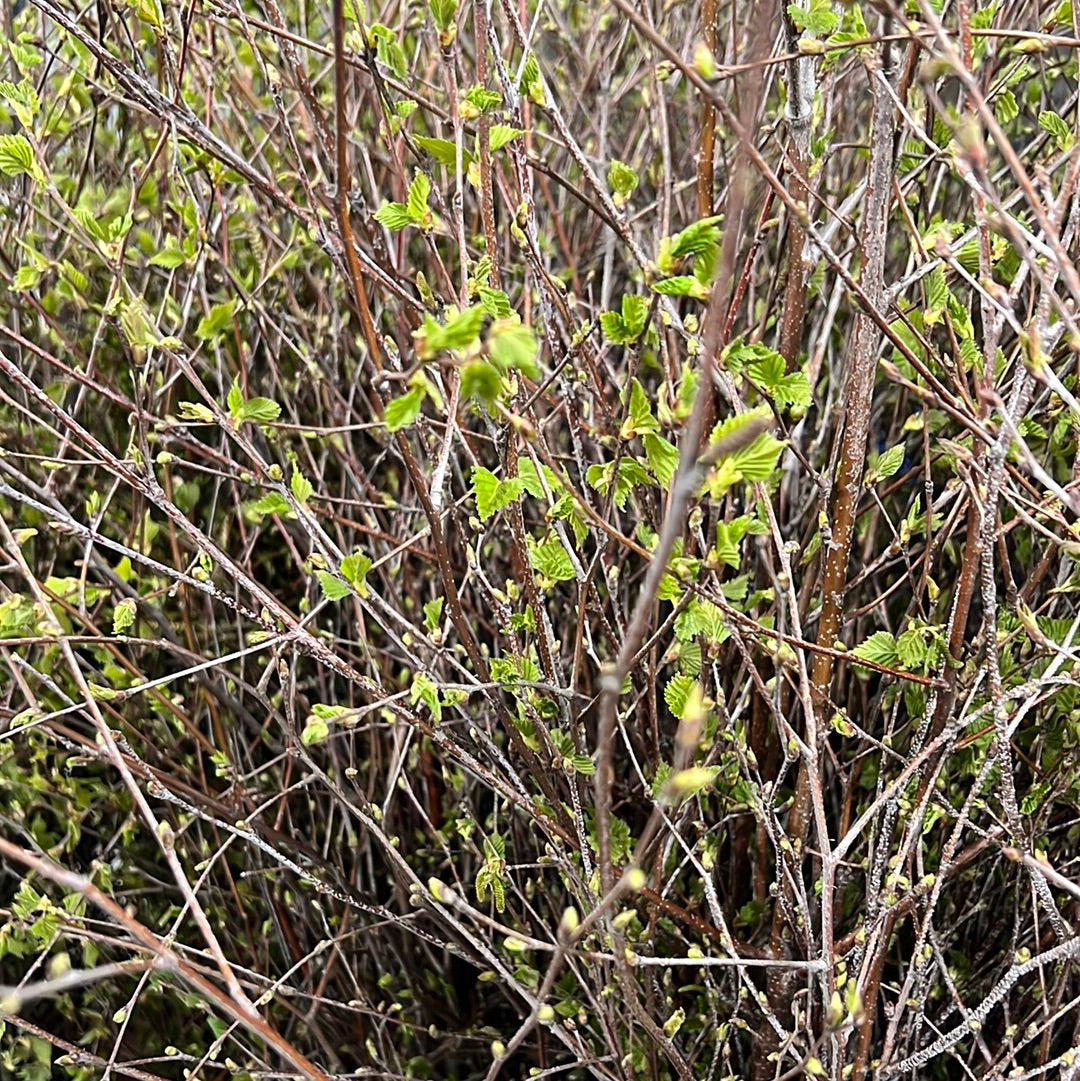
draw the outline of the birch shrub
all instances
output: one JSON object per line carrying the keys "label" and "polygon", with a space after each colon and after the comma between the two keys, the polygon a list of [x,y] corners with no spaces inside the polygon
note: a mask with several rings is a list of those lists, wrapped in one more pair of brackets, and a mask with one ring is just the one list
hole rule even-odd
{"label": "birch shrub", "polygon": [[1073,1077],[1080,1048],[1075,961],[1078,857],[1077,524],[1076,18],[1069,4],[717,4],[414,2],[29,4],[7,6],[0,102],[0,657],[0,1075],[13,1078],[570,1077],[678,1079]]}

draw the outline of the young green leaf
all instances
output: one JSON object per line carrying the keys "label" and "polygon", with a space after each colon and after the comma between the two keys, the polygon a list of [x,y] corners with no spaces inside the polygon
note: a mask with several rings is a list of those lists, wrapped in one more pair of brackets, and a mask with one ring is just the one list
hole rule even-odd
{"label": "young green leaf", "polygon": [[482,360],[470,363],[463,368],[461,376],[460,393],[467,400],[475,401],[486,406],[491,406],[499,398],[502,388],[502,379],[494,365]]}
{"label": "young green leaf", "polygon": [[[496,109],[502,104],[502,95],[496,91],[488,89],[480,85],[475,85],[468,90],[464,96],[465,100],[474,110],[475,115],[480,115]],[[497,149],[493,144],[491,149]]]}
{"label": "young green leaf", "polygon": [[611,487],[613,475],[615,484],[613,495],[613,501],[619,510],[624,510],[630,494],[635,486],[652,484],[653,479],[645,468],[633,458],[623,457],[619,461],[617,470],[614,462],[589,466],[586,472],[586,482],[602,494],[606,494]]}
{"label": "young green leaf", "polygon": [[126,633],[134,623],[137,610],[135,599],[129,597],[122,600],[114,607],[112,632],[115,636]]}
{"label": "young green leaf", "polygon": [[486,521],[496,513],[521,497],[524,491],[524,483],[521,478],[517,477],[500,480],[490,471],[482,467],[475,466],[471,473],[478,514],[481,521]]}
{"label": "young green leaf", "polygon": [[662,276],[667,277],[673,273],[682,258],[716,250],[719,240],[718,223],[722,220],[721,216],[713,216],[699,220],[677,234],[663,238],[657,261]]}
{"label": "young green leaf", "polygon": [[300,734],[300,741],[305,746],[312,746],[324,741],[329,735],[329,725],[327,721],[311,713],[306,719],[304,727]]}
{"label": "young green leaf", "polygon": [[40,99],[34,86],[28,79],[23,79],[17,84],[7,80],[0,81],[0,97],[10,105],[22,127],[28,129],[33,128],[33,122],[40,109]]}
{"label": "young green leaf", "polygon": [[474,344],[478,339],[486,316],[483,306],[478,304],[471,306],[451,317],[445,324],[441,324],[430,315],[426,315],[420,328],[414,332],[418,355],[423,360],[433,359],[442,350],[463,350]]}
{"label": "young green leaf", "polygon": [[567,581],[575,579],[575,573],[568,555],[558,538],[553,537],[541,543],[531,543],[529,551],[530,565],[542,576],[553,581]]}
{"label": "young green leaf", "polygon": [[[414,141],[440,164],[451,169],[456,168],[456,157],[457,153],[455,143],[447,140],[422,136],[415,136]],[[465,170],[474,160],[473,154],[467,149],[462,147],[462,165]],[[389,204],[397,207],[403,204]]]}
{"label": "young green leaf", "polygon": [[1038,120],[1039,127],[1053,137],[1059,149],[1065,151],[1071,147],[1074,137],[1068,125],[1057,113],[1048,110],[1040,113]]}
{"label": "young green leaf", "polygon": [[429,0],[429,7],[436,29],[441,33],[447,31],[453,24],[457,7],[457,0]]}
{"label": "young green leaf", "polygon": [[896,640],[893,635],[885,631],[878,631],[850,651],[852,657],[864,659],[886,667],[893,667],[899,663]]}
{"label": "young green leaf", "polygon": [[424,604],[423,609],[425,627],[430,634],[434,634],[438,630],[443,608],[444,598],[440,596]]}
{"label": "young green leaf", "polygon": [[405,204],[398,202],[386,202],[374,213],[374,219],[391,231],[399,231],[410,224],[411,220],[408,209]]}
{"label": "young green leaf", "polygon": [[316,576],[323,596],[330,601],[339,601],[350,595],[351,591],[349,585],[341,581],[328,571],[322,570],[316,570]]}
{"label": "young green leaf", "polygon": [[738,471],[743,479],[750,482],[763,481],[769,478],[775,468],[780,454],[786,444],[768,433],[764,433],[756,438],[753,443],[731,455],[729,461]]}
{"label": "young green leaf", "polygon": [[424,173],[418,170],[415,174],[409,188],[406,206],[406,212],[410,222],[424,230],[430,229],[433,223],[433,216],[427,205],[427,201],[430,193],[430,182]]}
{"label": "young green leaf", "polygon": [[415,421],[420,412],[423,399],[423,389],[417,386],[402,396],[387,403],[384,416],[386,427],[389,432],[395,432]]}
{"label": "young green leaf", "polygon": [[294,467],[290,481],[290,487],[293,495],[300,504],[306,504],[308,500],[314,491],[313,486],[303,475],[299,470]]}
{"label": "young green leaf", "polygon": [[372,565],[372,561],[365,553],[355,549],[351,554],[343,559],[340,567],[342,576],[363,599],[369,595],[366,583],[366,576]]}
{"label": "young green leaf", "polygon": [[519,371],[528,378],[535,379],[540,376],[540,368],[537,362],[538,344],[534,333],[531,328],[514,319],[498,320],[491,328],[488,339],[488,349],[491,359],[501,371],[515,370]]}
{"label": "young green leaf", "polygon": [[619,207],[625,206],[632,194],[638,186],[638,175],[633,169],[617,159],[613,159],[609,165],[607,173],[607,183],[612,195],[613,202]]}
{"label": "young green leaf", "polygon": [[273,400],[263,397],[255,397],[246,401],[241,405],[238,418],[241,422],[250,421],[257,423],[271,423],[277,420],[281,412],[281,406]]}
{"label": "young green leaf", "polygon": [[[522,456],[517,459],[517,475],[522,480],[526,493],[537,499],[549,497],[556,498],[562,488],[562,484],[555,472],[549,466],[541,463],[539,474],[536,465],[532,459]],[[541,472],[543,477],[543,482],[541,482]]]}
{"label": "young green leaf", "polygon": [[657,434],[649,432],[643,436],[643,442],[649,466],[658,483],[665,489],[669,489],[673,481],[679,462],[679,453],[677,448],[665,438]]}
{"label": "young green leaf", "polygon": [[652,414],[649,399],[644,389],[635,377],[631,382],[628,406],[628,415],[620,430],[620,439],[629,440],[636,435],[659,431],[659,426]]}
{"label": "young green leaf", "polygon": [[251,512],[260,517],[269,515],[292,516],[291,508],[284,496],[277,492],[270,492],[248,506]]}
{"label": "young green leaf", "polygon": [[234,299],[211,306],[207,315],[198,324],[195,331],[195,336],[201,341],[208,341],[215,340],[222,336],[226,329],[231,326],[235,304]]}
{"label": "young green leaf", "polygon": [[664,700],[673,716],[681,720],[688,699],[691,691],[697,681],[688,675],[682,674],[676,674],[669,679],[664,690]]}
{"label": "young green leaf", "polygon": [[652,291],[660,295],[671,296],[684,296],[699,300],[705,300],[708,295],[708,289],[697,277],[681,275],[668,278],[652,283],[650,287]]}
{"label": "young green leaf", "polygon": [[187,261],[187,255],[180,247],[175,237],[170,235],[166,239],[164,248],[156,252],[147,262],[151,266],[166,269],[174,269],[184,265]]}
{"label": "young green leaf", "polygon": [[27,139],[19,134],[0,134],[0,173],[10,176],[29,175],[38,183],[44,183],[44,175],[34,159],[32,148]]}
{"label": "young green leaf", "polygon": [[865,483],[870,486],[892,476],[900,469],[905,457],[905,445],[901,443],[891,447],[879,455],[871,458],[866,474]]}
{"label": "young green leaf", "polygon": [[442,718],[442,705],[437,686],[423,673],[418,671],[414,675],[410,691],[410,704],[415,705],[420,701],[427,707],[436,723],[440,722]]}
{"label": "young green leaf", "polygon": [[234,380],[227,395],[226,402],[227,408],[231,417],[236,424],[240,423],[242,419],[241,413],[244,403],[242,392],[240,388],[238,380]]}
{"label": "young green leaf", "polygon": [[489,130],[489,142],[491,151],[494,152],[502,148],[525,133],[524,130],[500,124],[493,124]]}

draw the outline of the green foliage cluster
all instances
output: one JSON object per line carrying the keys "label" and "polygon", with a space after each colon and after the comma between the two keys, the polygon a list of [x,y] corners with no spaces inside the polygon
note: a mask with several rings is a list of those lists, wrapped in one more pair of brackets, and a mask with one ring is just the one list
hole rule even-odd
{"label": "green foliage cluster", "polygon": [[570,1077],[702,1079],[1035,1077],[1074,1069],[1080,800],[1077,304],[1076,16],[1026,5],[666,5],[555,3],[101,4],[79,8],[35,0],[4,10],[0,90],[0,1078]]}

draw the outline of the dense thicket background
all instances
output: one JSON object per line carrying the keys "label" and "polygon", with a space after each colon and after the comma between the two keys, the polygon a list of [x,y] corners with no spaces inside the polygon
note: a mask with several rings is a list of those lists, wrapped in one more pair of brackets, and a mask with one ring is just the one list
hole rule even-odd
{"label": "dense thicket background", "polygon": [[304,0],[34,0],[4,7],[0,116],[0,1076],[7,1078],[703,1078],[1074,1078],[1080,1069],[1079,890],[1078,511],[1077,12],[1028,0],[783,5],[767,0],[488,0],[312,4]]}

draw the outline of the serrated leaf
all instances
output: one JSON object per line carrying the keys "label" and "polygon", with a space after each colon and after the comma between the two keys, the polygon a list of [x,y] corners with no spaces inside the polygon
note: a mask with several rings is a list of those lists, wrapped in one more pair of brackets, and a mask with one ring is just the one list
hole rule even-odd
{"label": "serrated leaf", "polygon": [[351,595],[352,591],[348,584],[337,579],[333,574],[324,570],[316,570],[316,575],[321,591],[325,599],[334,602],[341,600]]}
{"label": "serrated leaf", "polygon": [[33,121],[40,108],[40,100],[34,85],[24,78],[18,85],[8,80],[0,80],[0,95],[12,108],[20,124],[27,129],[32,129]]}
{"label": "serrated leaf", "polygon": [[489,129],[489,144],[492,152],[501,149],[517,138],[524,134],[524,130],[500,124],[493,124]]}
{"label": "serrated leaf", "polygon": [[24,136],[17,134],[1,134],[0,139],[0,173],[10,176],[29,175],[40,184],[44,181],[44,176],[35,162],[31,145]]}
{"label": "serrated leaf", "polygon": [[679,453],[677,448],[665,438],[655,433],[646,433],[643,438],[643,442],[648,462],[654,476],[659,484],[666,489],[670,488],[677,470],[679,461]]}
{"label": "serrated leaf", "polygon": [[[416,144],[432,156],[437,162],[451,169],[456,168],[456,144],[451,141],[431,137],[417,136],[413,138]],[[468,150],[462,147],[462,165],[466,170],[475,158]]]}
{"label": "serrated leaf", "polygon": [[472,469],[471,474],[478,515],[481,521],[486,521],[496,513],[521,497],[524,491],[524,482],[518,477],[499,480],[490,470],[477,466]]}
{"label": "serrated leaf", "polygon": [[438,628],[441,618],[444,602],[444,598],[440,596],[424,604],[423,609],[425,626],[429,633],[434,633]]}
{"label": "serrated leaf", "polygon": [[465,100],[481,113],[487,113],[499,107],[502,102],[502,96],[496,91],[488,89],[480,85],[475,85],[468,90],[465,95]]}
{"label": "serrated leaf", "polygon": [[901,443],[891,447],[882,453],[873,461],[869,470],[868,483],[874,483],[892,476],[900,469],[905,457],[905,446]]}
{"label": "serrated leaf", "polygon": [[650,303],[647,298],[629,294],[622,296],[620,313],[604,312],[600,315],[601,328],[606,338],[615,344],[632,344],[644,331]]}
{"label": "serrated leaf", "polygon": [[234,299],[211,306],[207,315],[198,324],[195,331],[195,336],[201,341],[213,340],[221,336],[226,329],[231,326],[235,303]]}
{"label": "serrated leaf", "polygon": [[269,492],[250,505],[251,511],[260,516],[275,515],[291,515],[291,509],[285,497],[277,492]]}
{"label": "serrated leaf", "polygon": [[356,549],[342,560],[340,569],[342,576],[362,598],[368,597],[368,590],[366,584],[366,576],[372,565],[372,560],[365,554]]}
{"label": "serrated leaf", "polygon": [[771,394],[776,405],[780,408],[788,408],[792,416],[797,419],[805,414],[811,403],[811,395],[807,372],[799,371],[787,375],[771,388]]}
{"label": "serrated leaf", "polygon": [[852,657],[864,659],[888,667],[896,665],[899,659],[896,640],[891,633],[884,631],[878,631],[850,651]]}
{"label": "serrated leaf", "polygon": [[542,576],[553,581],[566,581],[573,580],[575,576],[574,570],[568,555],[561,543],[556,537],[540,543],[530,545],[529,554],[530,565]]}
{"label": "serrated leaf", "polygon": [[271,423],[277,420],[281,412],[281,406],[273,400],[263,397],[255,397],[243,402],[239,410],[237,419],[242,422],[251,421],[258,423]]}
{"label": "serrated leaf", "polygon": [[[302,504],[306,504],[314,490],[312,484],[298,469],[294,468],[290,480],[290,488],[297,501]],[[251,403],[245,403],[246,406]]]}
{"label": "serrated leaf", "polygon": [[307,717],[304,727],[300,734],[300,741],[305,746],[312,746],[325,740],[329,735],[329,723],[313,714]]}
{"label": "serrated leaf", "polygon": [[749,585],[749,575],[743,574],[725,582],[721,586],[721,592],[725,599],[733,604],[741,604],[745,599]]}
{"label": "serrated leaf", "polygon": [[[750,379],[760,387],[768,392],[782,380],[785,374],[786,364],[783,357],[777,351],[758,346],[749,355],[745,370]],[[734,359],[733,353],[729,359]]]}
{"label": "serrated leaf", "polygon": [[420,411],[423,398],[423,391],[421,387],[415,387],[403,396],[388,402],[385,409],[384,420],[388,432],[395,432],[415,421]]}
{"label": "serrated leaf", "polygon": [[924,286],[926,293],[926,305],[923,318],[925,327],[931,327],[939,321],[946,307],[948,292],[943,265],[938,264],[924,279]]}
{"label": "serrated leaf", "polygon": [[112,634],[117,635],[124,634],[134,623],[137,611],[137,604],[134,598],[124,598],[115,606],[113,615]]}
{"label": "serrated leaf", "polygon": [[996,119],[1003,125],[1010,123],[1019,115],[1019,107],[1014,93],[1007,89],[996,95],[993,101],[993,107]]}
{"label": "serrated leaf", "polygon": [[514,314],[506,293],[501,290],[492,289],[485,287],[480,287],[477,292],[480,302],[486,313],[497,319],[508,319]]}
{"label": "serrated leaf", "polygon": [[700,635],[713,644],[720,644],[728,637],[729,632],[725,624],[723,614],[718,606],[709,601],[693,599],[676,618],[674,629],[675,637],[680,641],[689,641]]}
{"label": "serrated leaf", "polygon": [[214,414],[210,408],[200,403],[182,401],[177,404],[180,419],[202,423],[212,423],[215,419]]}
{"label": "serrated leaf", "polygon": [[239,422],[242,408],[244,403],[242,392],[240,388],[238,380],[234,380],[227,395],[226,402],[227,409],[230,415],[235,421]]}
{"label": "serrated leaf", "polygon": [[719,240],[718,224],[722,219],[719,215],[702,219],[676,234],[663,238],[657,263],[662,274],[666,277],[672,273],[682,258],[715,250]]}
{"label": "serrated leaf", "polygon": [[539,68],[534,54],[530,52],[522,69],[520,84],[520,88],[527,96],[535,84],[539,82]]}
{"label": "serrated leaf", "polygon": [[709,443],[712,448],[721,444],[725,453],[733,453],[742,446],[747,446],[756,438],[756,434],[760,429],[761,423],[770,419],[771,413],[766,406],[764,408],[733,415],[717,423],[710,434]]}
{"label": "serrated leaf", "polygon": [[631,380],[628,408],[628,415],[620,430],[620,438],[626,440],[632,439],[636,434],[658,431],[659,426],[656,420],[652,415],[649,399],[637,378]]}
{"label": "serrated leaf", "polygon": [[604,338],[616,344],[627,344],[634,339],[625,329],[621,316],[617,312],[605,311],[600,314],[599,321]]}
{"label": "serrated leaf", "polygon": [[607,172],[607,183],[616,206],[624,206],[638,185],[638,176],[636,172],[624,163],[614,158],[610,163]]}
{"label": "serrated leaf", "polygon": [[157,252],[148,260],[149,266],[171,269],[184,265],[187,260],[187,256],[179,246],[174,236],[168,236],[164,247]]}
{"label": "serrated leaf", "polygon": [[461,373],[460,393],[466,399],[490,406],[499,398],[502,388],[502,379],[497,369],[491,364],[485,361],[476,361],[465,366]]}
{"label": "serrated leaf", "polygon": [[698,279],[692,276],[674,276],[651,284],[652,291],[660,295],[671,296],[684,296],[696,299],[704,299],[707,295],[707,290]]}
{"label": "serrated leaf", "polygon": [[399,231],[411,223],[410,215],[405,204],[398,202],[388,202],[380,206],[373,216],[375,220],[391,231]]}
{"label": "serrated leaf", "polygon": [[728,460],[737,470],[743,479],[750,482],[763,481],[769,478],[775,468],[780,454],[786,444],[768,433],[759,436],[750,445],[730,456]]}
{"label": "serrated leaf", "polygon": [[519,371],[528,378],[535,379],[540,376],[540,368],[537,362],[538,344],[534,333],[531,328],[515,320],[498,320],[491,328],[488,339],[488,350],[491,358],[501,371],[515,370]]}
{"label": "serrated leaf", "polygon": [[12,291],[27,291],[36,288],[44,274],[44,270],[36,266],[27,264],[19,267],[13,280]]}
{"label": "serrated leaf", "polygon": [[430,192],[430,182],[424,173],[417,171],[409,187],[406,205],[406,211],[409,218],[414,224],[423,225],[429,217],[427,202]]}
{"label": "serrated leaf", "polygon": [[1055,112],[1048,110],[1040,113],[1038,123],[1040,129],[1051,135],[1061,150],[1067,150],[1072,144],[1073,138],[1072,133],[1064,120]]}
{"label": "serrated leaf", "polygon": [[[534,498],[545,498],[549,495],[556,499],[563,485],[553,470],[545,464],[541,463],[543,482],[532,459],[525,457],[519,457],[517,461],[517,475],[522,481],[526,492]],[[545,493],[544,484],[546,484],[547,492]]]}
{"label": "serrated leaf", "polygon": [[669,679],[664,689],[664,701],[674,717],[681,720],[691,690],[697,681],[689,675],[683,674],[676,674]]}
{"label": "serrated leaf", "polygon": [[719,240],[719,230],[718,225],[723,217],[718,215],[702,219],[683,230],[673,238],[671,248],[672,255],[677,258],[706,251],[715,246]]}

